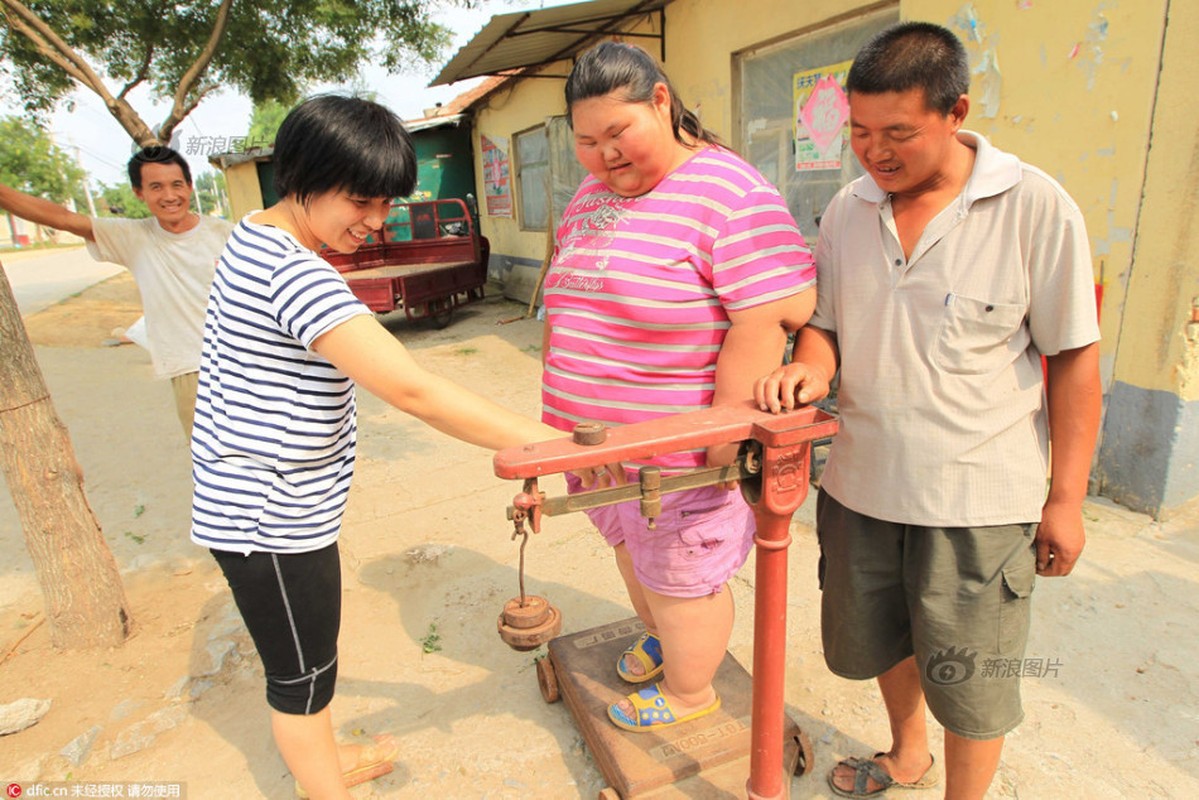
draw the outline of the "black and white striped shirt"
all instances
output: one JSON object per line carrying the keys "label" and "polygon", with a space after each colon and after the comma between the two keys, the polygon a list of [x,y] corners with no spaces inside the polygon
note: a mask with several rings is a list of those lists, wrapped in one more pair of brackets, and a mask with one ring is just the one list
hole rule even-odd
{"label": "black and white striped shirt", "polygon": [[235,227],[217,267],[207,309],[192,445],[194,489],[191,540],[209,548],[246,553],[253,551],[302,552],[324,547],[337,538],[353,472],[356,436],[354,382],[308,347],[321,335],[356,315],[370,313],[332,266],[281,229],[243,221]]}

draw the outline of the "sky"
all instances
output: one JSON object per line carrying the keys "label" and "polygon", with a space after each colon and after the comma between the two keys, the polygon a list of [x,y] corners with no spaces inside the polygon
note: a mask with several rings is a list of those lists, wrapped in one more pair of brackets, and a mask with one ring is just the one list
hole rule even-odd
{"label": "sky", "polygon": [[[448,86],[426,87],[443,65],[495,15],[562,5],[570,0],[480,0],[472,10],[449,6],[434,13],[433,18],[453,31],[453,41],[439,61],[418,74],[387,74],[384,69],[367,68],[362,71],[362,84],[403,119],[421,118],[425,109],[447,101],[477,85],[482,79],[463,80]],[[132,151],[132,141],[93,92],[80,89],[70,97],[74,104],[63,102],[51,118],[50,125],[56,144],[74,154],[95,183],[116,184],[126,181],[125,165]],[[178,148],[188,160],[193,176],[211,168],[204,149],[211,149],[211,137],[244,136],[248,129],[252,106],[248,98],[227,89],[206,98],[179,126]],[[165,102],[154,103],[148,94],[135,90],[130,96],[131,103],[149,126],[158,126],[170,108]],[[0,96],[0,115],[21,115],[20,105]],[[323,85],[313,91],[330,91],[349,86]]]}

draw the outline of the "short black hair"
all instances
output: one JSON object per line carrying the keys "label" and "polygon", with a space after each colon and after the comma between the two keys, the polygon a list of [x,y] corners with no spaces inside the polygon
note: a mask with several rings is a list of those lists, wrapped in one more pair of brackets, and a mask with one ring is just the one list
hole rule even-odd
{"label": "short black hair", "polygon": [[192,179],[188,163],[178,152],[167,146],[154,145],[143,148],[133,154],[127,165],[128,177],[133,188],[142,189],[142,166],[147,163],[176,164],[181,168],[186,183],[191,187]]}
{"label": "short black hair", "polygon": [[316,96],[302,102],[287,115],[276,134],[274,150],[274,186],[279,198],[292,197],[305,206],[315,196],[339,189],[360,197],[402,197],[413,193],[417,176],[415,148],[399,117],[382,105],[363,98],[329,94]]}
{"label": "short black hair", "polygon": [[927,108],[948,115],[960,96],[969,91],[969,64],[965,49],[955,34],[942,26],[926,22],[902,22],[891,26],[872,37],[859,51],[852,64],[847,79],[847,93],[879,94],[889,92],[904,92],[917,88],[923,90]]}

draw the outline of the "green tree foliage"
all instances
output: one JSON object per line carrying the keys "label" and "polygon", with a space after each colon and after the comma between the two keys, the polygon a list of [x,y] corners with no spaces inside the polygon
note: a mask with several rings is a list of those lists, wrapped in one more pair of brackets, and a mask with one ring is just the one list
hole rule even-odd
{"label": "green tree foliage", "polygon": [[198,175],[194,176],[194,192],[199,208],[204,214],[228,217],[229,209],[225,176],[222,172],[213,170],[206,170]]}
{"label": "green tree foliage", "polygon": [[97,215],[103,217],[122,217],[132,219],[141,219],[151,216],[147,207],[141,200],[137,198],[131,186],[125,181],[113,185],[101,184],[99,194],[95,199]]}
{"label": "green tree foliage", "polygon": [[[209,94],[224,86],[242,91],[256,104],[273,99],[289,106],[299,97],[302,87],[316,83],[349,81],[367,60],[395,72],[414,63],[434,61],[450,40],[450,30],[432,21],[429,12],[448,3],[470,7],[476,0],[282,0],[270,3],[234,2],[230,0],[186,0],[165,4],[131,0],[0,0],[0,68],[7,72],[27,111],[35,115],[49,112],[79,85],[99,95],[119,123],[139,145],[168,142],[176,126]],[[127,101],[129,91],[143,85],[170,107],[165,119],[154,129],[147,125]]]}
{"label": "green tree foliage", "polygon": [[278,129],[293,106],[271,99],[254,105],[246,140],[247,147],[263,147],[272,146]]}
{"label": "green tree foliage", "polygon": [[79,196],[86,174],[69,154],[56,146],[43,129],[27,121],[13,116],[0,119],[0,172],[0,182],[27,193],[62,203]]}

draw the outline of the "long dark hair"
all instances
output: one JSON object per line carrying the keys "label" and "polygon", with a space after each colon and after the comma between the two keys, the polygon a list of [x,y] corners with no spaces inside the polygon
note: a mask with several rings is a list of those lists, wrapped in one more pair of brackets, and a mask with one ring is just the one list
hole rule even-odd
{"label": "long dark hair", "polygon": [[723,145],[718,136],[704,127],[696,115],[685,108],[679,96],[664,72],[644,50],[626,43],[605,41],[585,52],[577,60],[566,82],[565,91],[568,124],[573,128],[572,107],[578,101],[607,95],[618,90],[622,92],[626,101],[633,103],[651,103],[653,96],[654,86],[660,82],[666,86],[670,97],[672,128],[675,140],[685,145],[694,146],[683,137],[684,132],[698,142]]}

